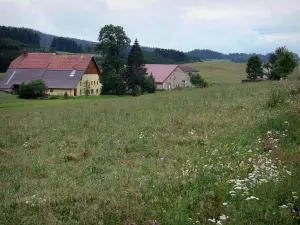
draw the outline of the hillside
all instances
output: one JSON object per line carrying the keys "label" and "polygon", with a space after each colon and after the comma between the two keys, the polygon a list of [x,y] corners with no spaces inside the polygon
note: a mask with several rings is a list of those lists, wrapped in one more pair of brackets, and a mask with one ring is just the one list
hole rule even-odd
{"label": "hillside", "polygon": [[[226,60],[230,60],[233,62],[241,63],[245,63],[247,62],[249,57],[258,54],[253,53],[252,54],[240,53],[235,53],[225,54],[218,52],[206,49],[201,49],[203,50],[198,49],[196,49],[194,50],[187,53],[187,54],[194,57],[197,57],[203,60],[217,60],[215,59],[221,60],[219,59]],[[265,62],[269,60],[269,57],[270,53],[265,55],[259,54],[258,55],[260,56],[263,62]],[[300,60],[299,56],[295,53],[294,54],[295,56],[298,61]]]}

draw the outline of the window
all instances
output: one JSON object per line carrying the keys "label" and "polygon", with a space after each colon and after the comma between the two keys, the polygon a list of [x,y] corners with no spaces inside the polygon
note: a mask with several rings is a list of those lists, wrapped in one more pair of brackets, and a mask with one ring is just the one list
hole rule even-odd
{"label": "window", "polygon": [[96,89],[96,94],[98,94],[98,89]]}
{"label": "window", "polygon": [[74,76],[76,72],[76,70],[74,70],[70,73],[70,77],[74,77]]}
{"label": "window", "polygon": [[96,81],[94,81],[94,85],[96,85]]}
{"label": "window", "polygon": [[53,91],[53,89],[50,89],[50,93],[54,92]]}
{"label": "window", "polygon": [[99,83],[99,81],[97,81],[97,86]]}
{"label": "window", "polygon": [[80,88],[80,95],[82,95],[82,90]]}
{"label": "window", "polygon": [[182,80],[183,83],[185,83],[185,80]]}
{"label": "window", "polygon": [[91,90],[91,94],[94,94],[94,90],[92,88]]}
{"label": "window", "polygon": [[93,85],[93,81],[91,81],[91,85]]}

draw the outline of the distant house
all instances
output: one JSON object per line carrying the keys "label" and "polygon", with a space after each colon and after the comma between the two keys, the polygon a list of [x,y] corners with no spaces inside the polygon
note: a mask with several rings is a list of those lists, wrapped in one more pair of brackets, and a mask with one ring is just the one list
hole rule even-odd
{"label": "distant house", "polygon": [[83,88],[83,84],[87,79],[90,83],[91,91],[91,95],[99,95],[101,91],[101,85],[99,80],[100,70],[96,63],[95,58],[91,55],[57,55],[54,53],[28,53],[24,51],[24,53],[13,61],[12,62],[0,83],[0,90],[15,93],[17,92],[21,83],[23,82],[27,83],[34,80],[41,79],[43,80],[48,88],[48,94],[53,95],[62,95],[66,92],[70,96],[77,96],[84,95]]}
{"label": "distant house", "polygon": [[196,74],[200,73],[200,70],[197,69],[193,67],[187,66],[180,66],[180,68],[187,74],[191,74],[189,73]]}
{"label": "distant house", "polygon": [[190,77],[181,69],[179,65],[165,64],[146,64],[147,72],[150,76],[151,73],[155,79],[155,81],[157,85],[157,89],[162,89],[166,90],[171,89],[175,89],[176,87],[180,87],[182,88],[187,87],[191,87]]}

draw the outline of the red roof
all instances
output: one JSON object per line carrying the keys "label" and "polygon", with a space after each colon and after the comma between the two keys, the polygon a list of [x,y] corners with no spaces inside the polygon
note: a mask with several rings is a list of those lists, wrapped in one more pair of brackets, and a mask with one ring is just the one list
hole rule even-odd
{"label": "red roof", "polygon": [[52,60],[48,67],[48,70],[85,70],[88,66],[93,56],[91,55],[56,55]]}
{"label": "red roof", "polygon": [[46,69],[51,61],[51,60],[55,55],[55,53],[30,53],[25,56],[23,54],[14,60],[11,64],[9,68],[12,69]]}
{"label": "red roof", "polygon": [[148,74],[152,73],[153,77],[154,77],[156,82],[161,83],[163,83],[171,74],[178,66],[179,65],[167,64],[146,64],[147,72]]}
{"label": "red roof", "polygon": [[91,55],[57,55],[54,53],[28,53],[25,57],[22,53],[22,55],[15,59],[10,65],[9,69],[38,69],[59,70],[85,70],[88,66],[93,56]]}

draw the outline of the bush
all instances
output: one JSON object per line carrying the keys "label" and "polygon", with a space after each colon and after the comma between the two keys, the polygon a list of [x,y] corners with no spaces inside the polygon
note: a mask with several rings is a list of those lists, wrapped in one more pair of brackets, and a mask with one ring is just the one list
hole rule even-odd
{"label": "bush", "polygon": [[56,100],[61,98],[61,96],[57,95],[50,95],[49,98],[49,100]]}
{"label": "bush", "polygon": [[151,93],[155,93],[156,91],[156,85],[154,77],[151,75],[149,76],[145,76],[143,80],[142,81],[142,92],[144,93],[146,92]]}
{"label": "bush", "polygon": [[66,91],[64,94],[64,99],[68,99],[69,96],[68,95]]}
{"label": "bush", "polygon": [[23,82],[20,86],[19,93],[19,98],[29,99],[33,99],[42,98],[46,96],[47,88],[43,80],[34,80],[34,81],[27,83],[27,84]]}
{"label": "bush", "polygon": [[140,96],[142,94],[142,90],[140,86],[138,85],[136,85],[132,91],[132,95],[135,96]]}
{"label": "bush", "polygon": [[208,83],[201,77],[199,73],[195,74],[190,74],[191,83],[195,86],[198,87],[207,87],[208,85]]}

